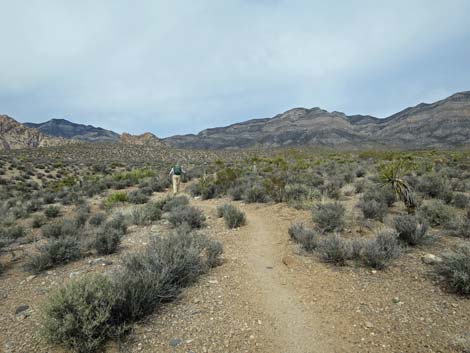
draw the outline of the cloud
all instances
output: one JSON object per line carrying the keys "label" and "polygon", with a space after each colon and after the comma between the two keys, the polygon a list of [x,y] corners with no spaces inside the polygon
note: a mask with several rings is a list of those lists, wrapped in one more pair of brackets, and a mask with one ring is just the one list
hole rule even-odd
{"label": "cloud", "polygon": [[256,117],[269,117],[295,106],[320,106],[327,109],[384,116],[425,99],[437,99],[466,88],[470,78],[468,69],[470,29],[466,16],[470,10],[470,4],[467,0],[396,1],[386,4],[375,1],[334,1],[230,0],[219,2],[209,0],[189,1],[57,1],[19,0],[0,4],[0,18],[3,28],[0,32],[3,53],[0,57],[0,110],[22,121],[42,121],[56,116],[120,131],[138,133],[149,130],[161,136],[190,132]]}

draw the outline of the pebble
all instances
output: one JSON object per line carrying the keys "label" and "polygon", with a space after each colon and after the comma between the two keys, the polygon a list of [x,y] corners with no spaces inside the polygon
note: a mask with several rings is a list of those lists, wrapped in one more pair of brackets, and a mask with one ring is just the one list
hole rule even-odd
{"label": "pebble", "polygon": [[442,259],[439,257],[435,255],[431,254],[424,254],[421,259],[423,263],[430,265],[432,265],[437,264],[442,262]]}
{"label": "pebble", "polygon": [[28,282],[29,282],[35,278],[36,278],[36,275],[31,275],[27,277],[26,280]]}
{"label": "pebble", "polygon": [[111,265],[113,262],[109,260],[107,260],[103,258],[99,258],[91,260],[90,261],[89,259],[88,264],[93,265],[103,265],[101,266]]}
{"label": "pebble", "polygon": [[76,271],[72,272],[69,274],[69,278],[73,278],[81,274],[81,272],[79,271]]}
{"label": "pebble", "polygon": [[28,310],[29,309],[29,305],[22,305],[18,306],[15,310],[15,315],[17,315]]}
{"label": "pebble", "polygon": [[367,321],[365,323],[365,327],[368,328],[373,328],[374,326],[371,322]]}
{"label": "pebble", "polygon": [[178,338],[175,338],[171,340],[170,341],[169,343],[171,347],[176,347],[182,343],[182,340]]}

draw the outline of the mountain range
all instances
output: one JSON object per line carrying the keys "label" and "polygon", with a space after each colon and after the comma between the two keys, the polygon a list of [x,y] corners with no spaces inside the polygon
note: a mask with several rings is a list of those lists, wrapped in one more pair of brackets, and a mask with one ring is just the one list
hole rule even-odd
{"label": "mountain range", "polygon": [[112,131],[103,129],[103,128],[74,123],[64,119],[53,119],[42,123],[24,123],[23,125],[30,128],[34,128],[45,134],[52,136],[79,140],[89,142],[116,142],[120,140],[120,135]]}
{"label": "mountain range", "polygon": [[253,119],[223,127],[206,129],[197,134],[179,135],[160,139],[150,132],[136,136],[124,133],[120,135],[112,131],[89,125],[78,124],[62,119],[52,119],[43,123],[27,123],[21,124],[6,115],[0,115],[0,149],[6,149],[51,146],[74,142],[110,142],[143,145],[164,146],[186,149],[234,149],[260,147],[265,148],[292,146],[320,146],[334,148],[349,148],[358,149],[387,147],[412,149],[421,148],[450,148],[470,146],[470,90],[452,95],[445,99],[430,104],[422,103],[382,119],[368,115],[349,115],[339,112],[331,112],[318,108],[294,108],[271,118]]}
{"label": "mountain range", "polygon": [[455,94],[447,98],[431,104],[422,103],[403,110],[389,117],[382,119],[367,115],[355,115],[349,116],[340,112],[331,112],[318,108],[307,109],[303,108],[295,108],[270,118],[250,120],[228,126],[204,130],[197,134],[172,136],[163,140],[169,145],[178,148],[201,149],[232,149],[252,147],[274,147],[310,145],[345,148],[395,147],[404,148],[449,148],[470,145],[470,91]]}

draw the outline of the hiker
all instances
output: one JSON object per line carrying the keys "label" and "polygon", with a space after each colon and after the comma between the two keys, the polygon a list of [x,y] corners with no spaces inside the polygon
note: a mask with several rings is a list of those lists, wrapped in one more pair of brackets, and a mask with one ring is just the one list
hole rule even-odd
{"label": "hiker", "polygon": [[183,169],[180,165],[178,161],[171,169],[169,174],[172,178],[173,192],[173,194],[177,194],[179,191],[179,187],[181,180],[181,175],[185,173]]}

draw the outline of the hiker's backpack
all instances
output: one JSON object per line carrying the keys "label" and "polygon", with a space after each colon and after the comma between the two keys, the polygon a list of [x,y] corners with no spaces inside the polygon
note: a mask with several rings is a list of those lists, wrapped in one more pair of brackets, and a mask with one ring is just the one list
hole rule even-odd
{"label": "hiker's backpack", "polygon": [[173,167],[174,176],[175,175],[180,175],[182,174],[182,170],[181,166],[177,165]]}

